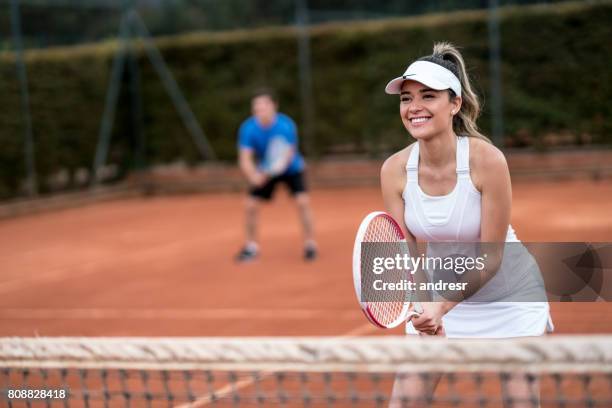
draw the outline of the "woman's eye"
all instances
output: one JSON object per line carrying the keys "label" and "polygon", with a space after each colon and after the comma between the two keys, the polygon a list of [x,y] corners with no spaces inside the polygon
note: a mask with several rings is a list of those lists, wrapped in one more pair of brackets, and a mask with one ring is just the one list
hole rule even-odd
{"label": "woman's eye", "polygon": [[435,97],[433,94],[426,94],[422,97],[425,99],[431,99]]}
{"label": "woman's eye", "polygon": [[410,100],[410,98],[404,97],[402,99],[401,97],[401,102],[409,102]]}

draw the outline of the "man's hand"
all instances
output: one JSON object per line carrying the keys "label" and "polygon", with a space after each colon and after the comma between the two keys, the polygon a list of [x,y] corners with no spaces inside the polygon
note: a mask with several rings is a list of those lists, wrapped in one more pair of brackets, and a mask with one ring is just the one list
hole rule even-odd
{"label": "man's hand", "polygon": [[257,169],[255,162],[253,150],[249,149],[241,148],[239,154],[239,164],[240,168],[250,184],[255,187],[260,187],[264,185],[268,180],[269,176]]}
{"label": "man's hand", "polygon": [[250,175],[249,180],[250,184],[251,184],[256,187],[260,187],[264,185],[268,180],[268,176],[267,175],[263,173],[258,171],[255,171]]}

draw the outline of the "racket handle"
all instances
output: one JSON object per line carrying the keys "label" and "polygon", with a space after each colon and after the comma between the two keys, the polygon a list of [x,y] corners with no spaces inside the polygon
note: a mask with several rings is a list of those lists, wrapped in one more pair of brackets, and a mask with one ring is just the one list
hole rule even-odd
{"label": "racket handle", "polygon": [[421,302],[414,302],[413,304],[412,302],[413,310],[408,311],[406,315],[406,321],[410,321],[413,317],[418,317],[423,313],[423,309],[421,304],[419,303]]}
{"label": "racket handle", "polygon": [[406,321],[410,321],[413,317],[419,317],[420,315],[421,314],[415,311],[408,311],[406,315]]}

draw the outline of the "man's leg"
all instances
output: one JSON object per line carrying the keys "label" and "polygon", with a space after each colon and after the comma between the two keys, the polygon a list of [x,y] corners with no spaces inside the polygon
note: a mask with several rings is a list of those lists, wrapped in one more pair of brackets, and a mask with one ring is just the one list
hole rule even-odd
{"label": "man's leg", "polygon": [[260,200],[258,197],[252,195],[248,195],[245,201],[245,222],[246,242],[243,248],[236,257],[236,260],[240,262],[251,260],[257,257],[259,250],[257,242],[257,234],[258,216]]}
{"label": "man's leg", "polygon": [[308,193],[304,192],[300,192],[295,195],[295,197],[303,228],[305,247],[304,256],[306,260],[314,260],[316,257],[316,243],[314,239],[313,217]]}
{"label": "man's leg", "polygon": [[257,244],[257,232],[259,208],[262,201],[269,201],[272,197],[278,180],[275,178],[269,180],[262,186],[256,187],[252,187],[245,201],[245,221],[246,243],[244,247],[235,258],[238,262],[247,261],[256,258],[259,252],[259,248]]}
{"label": "man's leg", "polygon": [[257,237],[257,227],[259,204],[259,199],[252,196],[248,196],[245,203],[246,220],[246,243],[256,243]]}

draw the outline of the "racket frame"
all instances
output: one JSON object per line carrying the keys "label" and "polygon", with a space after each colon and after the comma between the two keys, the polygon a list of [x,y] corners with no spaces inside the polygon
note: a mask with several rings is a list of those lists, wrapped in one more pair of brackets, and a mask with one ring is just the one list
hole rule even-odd
{"label": "racket frame", "polygon": [[284,173],[290,165],[292,159],[287,160],[282,169],[277,168],[280,163],[285,160],[290,151],[294,151],[295,147],[281,136],[274,136],[269,142],[267,149],[274,150],[274,157],[269,157],[270,154],[266,151],[262,168],[264,173],[271,177],[275,177]]}
{"label": "racket frame", "polygon": [[381,211],[376,211],[368,214],[362,221],[358,229],[355,239],[353,250],[353,278],[356,294],[362,311],[368,320],[377,327],[384,328],[394,328],[405,322],[410,316],[417,315],[423,311],[419,303],[415,302],[415,308],[416,312],[409,311],[411,301],[405,301],[402,309],[396,320],[386,325],[376,319],[370,307],[369,302],[362,301],[361,296],[361,246],[367,230],[373,219],[377,217],[383,217],[390,221],[397,230],[401,239],[405,241],[405,236],[399,224],[388,213]]}

